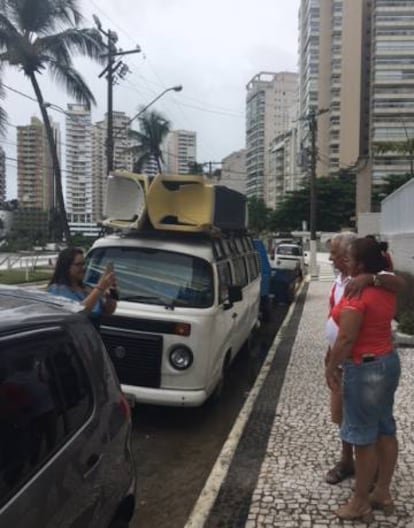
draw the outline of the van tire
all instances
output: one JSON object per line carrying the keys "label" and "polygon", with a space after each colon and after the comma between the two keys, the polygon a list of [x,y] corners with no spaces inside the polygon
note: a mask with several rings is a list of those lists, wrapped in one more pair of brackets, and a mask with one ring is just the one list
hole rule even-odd
{"label": "van tire", "polygon": [[212,403],[217,403],[222,397],[225,385],[225,380],[228,368],[230,364],[231,354],[230,349],[227,353],[223,364],[221,376],[217,384],[209,398],[208,401]]}

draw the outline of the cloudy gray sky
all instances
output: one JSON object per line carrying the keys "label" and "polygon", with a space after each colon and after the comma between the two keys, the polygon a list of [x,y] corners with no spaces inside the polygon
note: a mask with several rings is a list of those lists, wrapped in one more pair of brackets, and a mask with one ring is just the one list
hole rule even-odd
{"label": "cloudy gray sky", "polygon": [[[174,128],[182,128],[197,131],[198,162],[218,161],[233,151],[244,147],[245,123],[244,119],[246,84],[258,71],[297,71],[297,19],[299,0],[210,0],[206,3],[199,0],[79,0],[86,25],[92,25],[92,14],[98,14],[104,29],[110,28],[116,31],[119,38],[118,45],[124,49],[132,49],[138,43],[143,52],[124,58],[132,72],[114,89],[114,108],[132,115],[143,105],[147,104],[165,88],[179,84],[183,86],[183,92],[167,94],[153,106],[169,118]],[[89,61],[77,60],[77,64],[95,95],[97,102],[92,114],[93,121],[101,119],[106,108],[106,82],[98,77],[101,68]],[[15,125],[28,124],[31,115],[40,115],[35,103],[7,90],[7,98],[3,103],[9,115],[9,121]],[[46,100],[64,107],[70,101],[62,90],[43,76],[41,84]],[[33,96],[30,84],[21,73],[6,68],[3,77],[6,84]],[[7,198],[16,197],[16,171],[14,161],[7,160]],[[16,129],[10,126],[6,141],[0,140],[9,157],[16,158]],[[60,123],[64,142],[64,115],[53,112],[52,118]]]}

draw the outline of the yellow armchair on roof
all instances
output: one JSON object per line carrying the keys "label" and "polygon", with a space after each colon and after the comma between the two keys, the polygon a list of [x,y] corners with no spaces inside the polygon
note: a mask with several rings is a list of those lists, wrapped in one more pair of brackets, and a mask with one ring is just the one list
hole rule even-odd
{"label": "yellow armchair on roof", "polygon": [[150,185],[147,197],[147,207],[149,219],[155,229],[177,231],[206,232],[214,229],[215,193],[215,186],[207,182],[202,175],[168,175],[158,174]]}

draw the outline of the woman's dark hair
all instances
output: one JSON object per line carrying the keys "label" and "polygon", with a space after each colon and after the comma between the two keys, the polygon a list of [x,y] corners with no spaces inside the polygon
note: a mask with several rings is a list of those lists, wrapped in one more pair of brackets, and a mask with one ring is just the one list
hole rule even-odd
{"label": "woman's dark hair", "polygon": [[366,273],[378,273],[386,268],[386,262],[380,248],[380,244],[372,239],[367,237],[363,238],[358,238],[351,243],[351,252],[354,259],[357,264],[362,264],[363,270]]}
{"label": "woman's dark hair", "polygon": [[61,251],[58,256],[54,272],[50,281],[49,286],[53,284],[62,284],[70,286],[69,270],[77,255],[83,255],[82,249],[74,247],[70,247],[72,248],[67,248]]}
{"label": "woman's dark hair", "polygon": [[388,250],[388,243],[386,241],[383,241],[379,242],[379,245],[382,252],[387,252]]}

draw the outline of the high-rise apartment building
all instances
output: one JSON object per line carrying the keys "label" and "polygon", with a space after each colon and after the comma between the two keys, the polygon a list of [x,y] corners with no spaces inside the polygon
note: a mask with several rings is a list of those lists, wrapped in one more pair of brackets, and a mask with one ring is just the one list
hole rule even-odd
{"label": "high-rise apartment building", "polygon": [[185,130],[173,130],[168,135],[166,141],[166,156],[167,172],[171,174],[189,174],[191,164],[196,162],[197,158],[196,132]]}
{"label": "high-rise apartment building", "polygon": [[[92,202],[93,218],[95,222],[102,220],[103,216],[103,211],[108,173],[107,168],[106,148],[107,138],[107,114],[104,119],[93,126],[92,157]],[[131,171],[133,163],[131,152],[128,152],[131,142],[128,136],[130,121],[128,116],[123,112],[113,112],[114,157],[114,170],[126,170]]]}
{"label": "high-rise apartment building", "polygon": [[66,114],[66,206],[69,223],[77,224],[90,224],[94,221],[93,214],[93,192],[92,169],[92,135],[91,114],[86,105],[78,104],[68,104]]}
{"label": "high-rise apartment building", "polygon": [[[305,117],[312,111],[316,111],[318,127],[318,153],[317,176],[336,175],[339,170],[351,168],[366,150],[369,109],[368,101],[364,99],[369,82],[370,36],[369,26],[370,0],[302,0],[299,15],[299,26],[301,30],[299,34],[300,94],[300,116]],[[306,120],[302,120],[300,135],[303,149],[309,146],[309,135]]]}
{"label": "high-rise apartment building", "polygon": [[372,181],[374,185],[382,181],[387,175],[396,174],[409,174],[413,177],[413,167],[414,155],[411,151],[399,152],[392,148],[380,156],[377,152],[375,146],[379,143],[386,143],[406,144],[414,139],[414,2],[409,0],[376,0],[372,6],[372,31],[371,92],[370,147],[372,163]]}
{"label": "high-rise apartment building", "polygon": [[302,180],[297,161],[298,161],[298,129],[297,123],[292,125],[288,131],[276,137],[271,143],[269,149],[269,170],[270,176],[267,188],[267,205],[275,210],[288,192],[297,190],[302,184]]}
{"label": "high-rise apartment building", "polygon": [[6,199],[6,164],[5,153],[4,149],[0,146],[0,207]]}
{"label": "high-rise apartment building", "polygon": [[[251,79],[247,85],[246,106],[246,169],[247,173],[246,192],[248,197],[256,196],[264,199],[267,204],[267,190],[270,175],[269,168],[269,148],[273,139],[289,129],[290,121],[289,116],[290,109],[297,101],[298,77],[296,73],[290,72],[260,72]],[[269,202],[268,206],[273,207]]]}
{"label": "high-rise apartment building", "polygon": [[[29,125],[17,127],[17,194],[19,202],[23,208],[34,208],[46,211],[56,206],[55,191],[53,172],[53,166],[46,134],[45,128],[41,120],[33,116]],[[54,131],[57,144],[58,156],[60,151],[60,137],[58,125],[53,124],[52,127]]]}
{"label": "high-rise apartment building", "polygon": [[222,161],[222,165],[220,177],[217,183],[224,185],[241,193],[246,194],[246,181],[247,177],[246,168],[246,149],[242,149],[232,153],[224,158]]}
{"label": "high-rise apartment building", "polygon": [[[414,137],[414,2],[405,0],[302,0],[299,14],[300,116],[307,116],[313,109],[318,115],[317,162],[317,176],[334,175],[340,172],[357,172],[357,213],[370,211],[372,184],[381,183],[386,175],[410,173],[412,164],[410,152],[405,155],[391,145],[390,150],[379,154],[378,145],[393,142],[401,144]],[[303,152],[309,147],[309,133],[305,119],[300,128],[299,135]]]}

